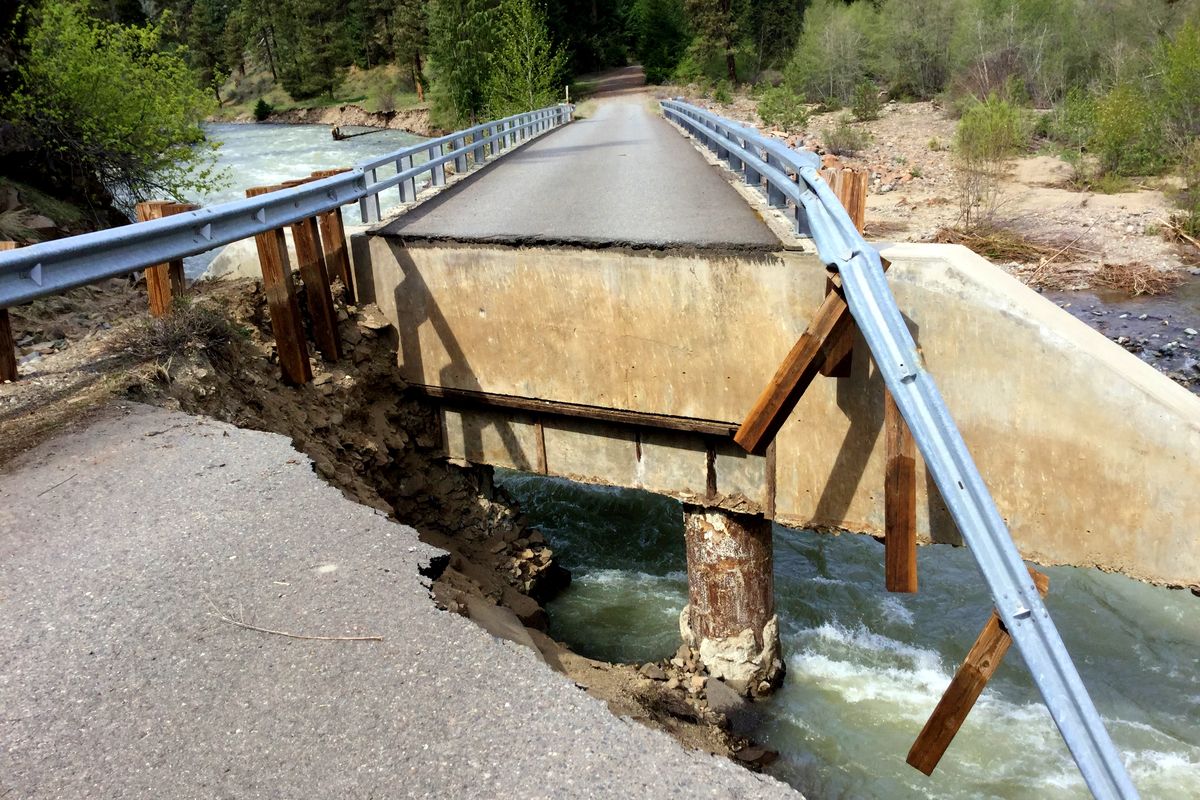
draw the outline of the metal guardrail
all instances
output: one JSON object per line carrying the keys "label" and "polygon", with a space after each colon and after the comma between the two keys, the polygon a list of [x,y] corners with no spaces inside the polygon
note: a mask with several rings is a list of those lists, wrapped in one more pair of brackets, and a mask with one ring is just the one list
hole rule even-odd
{"label": "metal guardrail", "polygon": [[[399,185],[402,203],[417,199],[416,177],[428,172],[435,187],[445,183],[445,164],[453,161],[458,172],[468,170],[468,155],[477,166],[522,141],[572,120],[573,107],[557,105],[507,117],[413,145],[354,166],[349,171],[294,187],[158,219],[42,243],[0,253],[0,308],[7,308],[98,281],[200,253],[288,225],[358,200],[364,223],[381,219],[379,193]],[[379,168],[390,163],[397,164],[397,174],[378,179]],[[419,155],[428,159],[415,164]]]}
{"label": "metal guardrail", "polygon": [[734,170],[743,172],[745,183],[762,191],[771,206],[787,210],[783,198],[792,202],[797,231],[812,236],[821,260],[840,274],[850,310],[948,508],[983,575],[1002,621],[1014,640],[1092,794],[1098,798],[1136,798],[1138,794],[1077,671],[951,415],[921,357],[887,283],[878,251],[864,240],[836,196],[817,173],[820,163],[815,154],[793,150],[747,127],[683,102],[668,100],[661,103],[665,116],[704,143]]}

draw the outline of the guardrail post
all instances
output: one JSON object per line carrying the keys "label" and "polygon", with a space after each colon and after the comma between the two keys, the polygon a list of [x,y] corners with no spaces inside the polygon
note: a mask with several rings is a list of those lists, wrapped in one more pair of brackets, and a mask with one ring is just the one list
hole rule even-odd
{"label": "guardrail post", "polygon": [[[467,158],[465,152],[456,155],[454,162],[456,172],[460,174],[466,173],[468,169]],[[463,150],[465,146],[465,141],[464,137],[458,137],[453,140],[453,149],[457,151]]]}
{"label": "guardrail post", "polygon": [[[767,188],[767,199],[769,207],[774,208],[781,208],[786,207],[787,199],[783,192],[769,182]],[[767,163],[771,166],[781,171],[786,173],[786,167],[774,153],[767,153]]]}
{"label": "guardrail post", "polygon": [[[379,222],[381,218],[381,208],[379,194],[378,192],[362,197],[359,202],[361,219],[364,224]],[[377,183],[377,168],[366,169],[367,189],[369,190],[372,184]]]}
{"label": "guardrail post", "polygon": [[482,132],[478,131],[472,134],[472,143],[476,145],[473,151],[473,156],[476,166],[482,165],[485,161],[485,153],[483,145],[480,143],[483,137]]}
{"label": "guardrail post", "polygon": [[[357,297],[354,278],[344,228],[344,221],[340,207],[317,214],[320,236],[325,262],[330,275],[341,280],[344,288],[344,299],[353,303]],[[349,171],[349,169],[338,169],[334,170],[319,170],[312,173],[311,178],[315,180],[326,178]]]}
{"label": "guardrail post", "polygon": [[[268,302],[276,345],[284,382],[299,386],[311,381],[312,375],[302,321],[287,253],[286,241],[282,227],[254,236],[263,275],[263,286]],[[272,187],[255,187],[246,190],[247,197],[255,197],[270,192]]]}
{"label": "guardrail post", "polygon": [[[0,381],[16,381],[19,377],[15,343],[12,333],[10,316],[7,308],[2,308],[0,312]],[[0,251],[16,250],[17,244],[11,241],[0,241]]]}
{"label": "guardrail post", "polygon": [[503,123],[502,129],[503,131],[503,148],[508,149],[512,147],[514,143],[514,138],[512,132],[514,125],[513,121],[510,120]]}
{"label": "guardrail post", "polygon": [[[406,203],[415,201],[417,195],[415,178],[411,178],[402,181],[398,185],[398,190],[401,202]],[[397,162],[397,169],[398,173],[412,169],[413,165],[413,155],[407,155],[401,157]]]}
{"label": "guardrail post", "polygon": [[337,329],[337,316],[333,306],[328,274],[321,243],[317,218],[311,217],[299,221],[291,226],[300,274],[305,288],[305,298],[318,350],[327,362],[336,362],[341,356],[340,338]]}
{"label": "guardrail post", "polygon": [[916,526],[916,473],[915,444],[911,433],[890,391],[885,388],[884,430],[885,434],[885,540],[885,588],[890,592],[914,593],[918,591]]}
{"label": "guardrail post", "polygon": [[[185,284],[182,260],[175,260],[168,263],[147,267],[144,271],[151,314],[156,317],[163,317],[170,312],[173,298],[183,296]],[[164,200],[155,200],[138,203],[135,207],[135,214],[139,223],[197,209],[196,205],[176,203]]]}
{"label": "guardrail post", "polygon": [[[445,185],[445,173],[443,164],[437,164],[431,167],[431,182],[433,186],[437,187]],[[432,161],[440,157],[444,153],[441,144],[428,149],[427,154],[429,160]]]}
{"label": "guardrail post", "polygon": [[868,174],[866,170],[857,170],[850,167],[840,169],[822,169],[820,173],[844,207],[860,233],[865,229],[865,209],[868,181]]}

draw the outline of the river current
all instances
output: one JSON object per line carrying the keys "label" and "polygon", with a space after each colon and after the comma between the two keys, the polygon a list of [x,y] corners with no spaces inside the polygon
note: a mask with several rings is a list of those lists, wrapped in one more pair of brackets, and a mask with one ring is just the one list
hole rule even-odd
{"label": "river current", "polygon": [[[783,689],[760,706],[764,716],[755,737],[781,754],[769,771],[815,800],[842,798],[1085,798],[1090,796],[1015,647],[1011,651],[930,779],[905,764],[906,752],[987,618],[991,603],[968,550],[935,545],[919,548],[919,594],[891,595],[883,590],[883,547],[869,536],[821,534],[775,526],[775,595],[788,670]],[[1200,798],[1200,598],[1094,570],[1047,568],[1052,583],[1047,606],[1144,798]],[[678,616],[688,596],[680,504],[645,492],[586,486],[551,478],[506,472],[498,477],[575,576],[570,589],[550,604],[551,634],[582,654],[606,660],[640,662],[670,656],[679,644]]]}
{"label": "river current", "polygon": [[[208,140],[222,144],[217,151],[216,167],[225,180],[219,188],[189,200],[206,206],[245,198],[245,189],[306,177],[316,170],[348,167],[365,160],[386,154],[424,140],[421,136],[394,130],[381,130],[341,141],[333,140],[329,125],[310,125],[209,123],[203,126]],[[215,256],[215,251],[190,258],[185,261],[185,273],[193,278],[201,274]],[[346,225],[360,224],[358,206],[354,204],[342,208]],[[380,194],[384,212],[400,203],[398,191],[389,191]],[[379,170],[380,179],[395,172],[391,167]],[[346,132],[360,132],[368,129],[355,129]],[[418,163],[425,161],[423,156],[416,159]]]}

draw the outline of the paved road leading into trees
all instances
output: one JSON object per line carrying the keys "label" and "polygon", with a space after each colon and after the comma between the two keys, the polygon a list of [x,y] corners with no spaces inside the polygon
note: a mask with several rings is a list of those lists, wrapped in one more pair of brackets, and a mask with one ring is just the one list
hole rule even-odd
{"label": "paved road leading into trees", "polygon": [[[789,788],[726,761],[685,751],[664,734],[621,720],[523,648],[495,638],[462,617],[435,609],[417,569],[439,552],[417,541],[416,532],[348,499],[314,474],[310,462],[284,437],[129,403],[111,410],[87,428],[50,441],[18,459],[0,478],[0,798],[72,800],[76,798],[394,798],[797,797]],[[380,635],[383,641],[314,641],[256,632],[219,619],[220,613],[261,627],[310,635]]]}
{"label": "paved road leading into trees", "polygon": [[655,102],[647,92],[635,90],[606,95],[597,100],[592,115],[549,133],[507,155],[386,227],[385,232],[409,238],[510,243],[623,244],[654,247],[687,246],[739,249],[770,249],[780,245],[777,238],[717,169],[708,164],[692,144],[654,111]]}

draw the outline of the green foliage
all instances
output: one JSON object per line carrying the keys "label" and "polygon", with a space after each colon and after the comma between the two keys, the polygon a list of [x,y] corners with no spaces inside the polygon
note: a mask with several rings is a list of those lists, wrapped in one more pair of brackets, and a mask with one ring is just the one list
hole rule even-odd
{"label": "green foliage", "polygon": [[869,81],[863,81],[855,89],[851,111],[855,120],[860,121],[869,121],[878,119],[880,115],[881,103],[879,99],[877,87]]}
{"label": "green foliage", "polygon": [[849,114],[842,114],[834,128],[823,130],[823,140],[827,151],[835,155],[852,155],[867,147],[870,141],[870,136],[866,132],[852,126]]}
{"label": "green foliage", "polygon": [[263,98],[259,98],[253,109],[253,115],[256,121],[262,122],[269,118],[273,111],[273,107]]}
{"label": "green foliage", "polygon": [[496,47],[490,58],[490,80],[488,84],[488,108],[491,115],[497,118],[554,104],[561,94],[566,64],[566,53],[551,42],[544,16],[531,0],[502,0],[496,34]]}
{"label": "green foliage", "polygon": [[1019,109],[1009,102],[993,94],[981,102],[977,102],[964,113],[956,129],[955,148],[960,157],[970,161],[996,161],[1015,155],[1026,147],[1029,141],[1029,131]]}
{"label": "green foliage", "polygon": [[1145,90],[1132,84],[1119,84],[1096,101],[1095,118],[1095,130],[1091,140],[1091,145],[1099,159],[1101,173],[1126,176],[1148,175],[1160,172],[1165,166],[1165,141],[1159,108]]}
{"label": "green foliage", "polygon": [[286,0],[287,15],[279,20],[273,28],[276,35],[279,79],[284,89],[295,99],[307,99],[324,95],[331,99],[344,77],[353,52],[349,29],[344,23],[342,8],[325,0]]}
{"label": "green foliage", "polygon": [[634,54],[643,67],[648,83],[657,84],[666,82],[676,70],[688,46],[687,22],[681,0],[634,0],[627,13],[626,24],[631,36]]}
{"label": "green foliage", "polygon": [[1172,38],[1163,45],[1156,60],[1161,76],[1161,107],[1163,112],[1165,132],[1177,150],[1183,153],[1200,135],[1200,21],[1190,19]]}
{"label": "green foliage", "polygon": [[429,47],[431,65],[433,110],[437,119],[448,126],[479,120],[487,105],[487,85],[489,60],[493,45],[492,33],[495,15],[492,3],[487,0],[430,0],[427,7],[430,42]]}
{"label": "green foliage", "polygon": [[1091,161],[1087,155],[1087,147],[1095,135],[1096,117],[1095,103],[1087,92],[1074,87],[1054,112],[1045,116],[1049,123],[1048,135],[1061,146],[1061,156],[1072,168],[1072,183],[1084,185],[1090,182],[1092,177]]}
{"label": "green foliage", "polygon": [[49,0],[42,5],[24,43],[29,56],[20,67],[21,86],[3,104],[4,114],[41,140],[41,146],[50,157],[88,179],[93,202],[107,203],[105,192],[115,193],[127,203],[163,193],[180,199],[185,193],[210,189],[217,180],[212,170],[212,156],[199,125],[210,107],[192,74],[178,54],[162,50],[162,22],[141,28],[97,21],[78,3],[67,0]]}
{"label": "green foliage", "polygon": [[1172,216],[1171,223],[1181,231],[1194,238],[1200,238],[1200,138],[1190,142],[1183,151],[1180,173],[1184,180],[1184,186],[1177,194],[1175,199],[1181,213]]}
{"label": "green foliage", "polygon": [[716,103],[728,104],[732,102],[732,92],[731,87],[728,81],[722,79],[716,83],[713,89],[712,98]]}
{"label": "green foliage", "polygon": [[962,4],[959,0],[884,0],[880,3],[871,38],[876,59],[875,70],[895,96],[932,97],[945,86],[951,73],[950,44],[954,34],[957,12]]}
{"label": "green foliage", "polygon": [[[724,77],[735,86],[739,81],[737,52],[741,39],[738,27],[738,17],[734,12],[732,0],[683,0],[694,36],[688,49],[694,62],[700,65],[719,63],[724,69]],[[705,70],[713,78],[720,76],[720,72],[714,74]]]}
{"label": "green foliage", "polygon": [[809,113],[801,98],[786,86],[766,88],[760,95],[757,108],[759,116],[764,124],[778,127],[786,131],[802,129],[809,121]]}
{"label": "green foliage", "polygon": [[838,107],[851,102],[855,88],[867,78],[870,52],[869,34],[875,20],[875,10],[869,3],[861,2],[847,5],[837,0],[816,0],[805,13],[803,31],[795,51],[785,70],[785,82],[797,93],[809,101],[828,105],[835,101]]}

